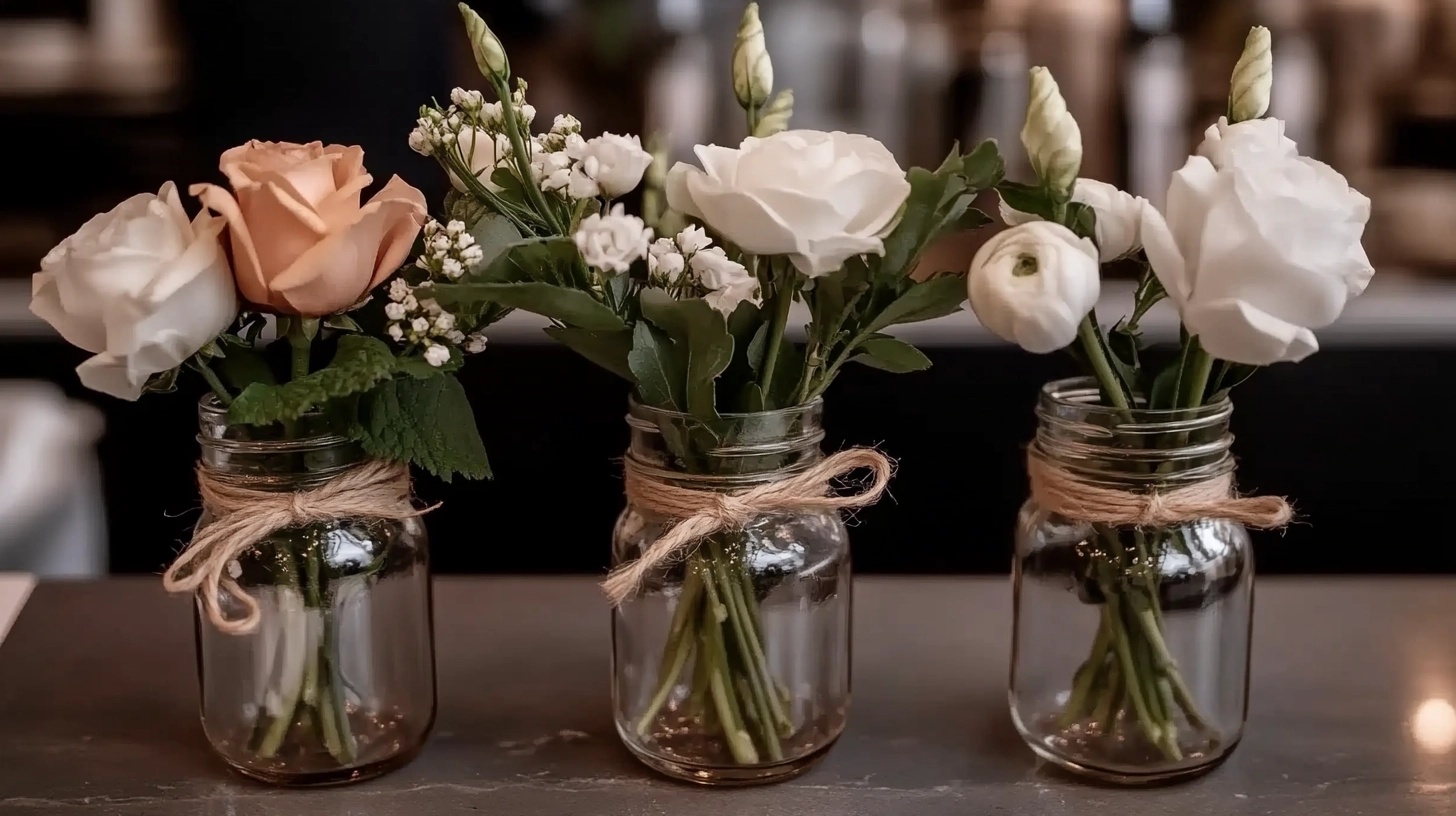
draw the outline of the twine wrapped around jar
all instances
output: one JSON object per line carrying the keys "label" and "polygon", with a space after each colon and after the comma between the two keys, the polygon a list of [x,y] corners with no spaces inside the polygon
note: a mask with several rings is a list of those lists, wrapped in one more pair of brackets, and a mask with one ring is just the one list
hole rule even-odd
{"label": "twine wrapped around jar", "polygon": [[[634,561],[614,569],[603,582],[603,589],[614,606],[633,596],[650,572],[707,537],[722,531],[740,528],[759,515],[777,512],[853,509],[873,505],[884,493],[893,474],[893,463],[879,451],[857,447],[832,455],[811,468],[778,481],[735,492],[697,490],[670,484],[628,457],[624,462],[625,488],[629,502],[639,508],[676,522]],[[838,496],[832,493],[834,481],[862,468],[873,472],[873,479],[861,492]]]}
{"label": "twine wrapped around jar", "polygon": [[[175,593],[197,592],[212,625],[228,634],[247,634],[256,629],[261,617],[258,602],[229,575],[230,565],[263,540],[283,529],[314,523],[363,518],[402,520],[419,516],[434,509],[414,507],[408,465],[375,460],[346,471],[315,488],[293,492],[259,490],[220,479],[205,466],[197,467],[198,484],[204,509],[216,519],[201,530],[162,576],[165,590]],[[220,606],[220,595],[226,592],[246,609],[242,617],[229,619]]]}
{"label": "twine wrapped around jar", "polygon": [[1219,518],[1228,519],[1259,529],[1273,529],[1286,526],[1293,519],[1293,510],[1286,498],[1274,496],[1240,497],[1235,493],[1232,472],[1226,472],[1203,481],[1173,488],[1136,492],[1093,484],[1039,454],[1034,446],[1028,451],[1027,466],[1032,497],[1040,508],[1070,519],[1119,527],[1124,526],[1147,528],[1165,527],[1201,519]]}

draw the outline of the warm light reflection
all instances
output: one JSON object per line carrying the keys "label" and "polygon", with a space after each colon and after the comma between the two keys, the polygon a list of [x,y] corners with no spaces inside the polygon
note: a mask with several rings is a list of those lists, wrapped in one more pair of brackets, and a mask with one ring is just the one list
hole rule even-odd
{"label": "warm light reflection", "polygon": [[1447,699],[1434,698],[1423,701],[1416,709],[1411,719],[1411,733],[1422,749],[1434,753],[1444,753],[1456,746],[1456,709]]}

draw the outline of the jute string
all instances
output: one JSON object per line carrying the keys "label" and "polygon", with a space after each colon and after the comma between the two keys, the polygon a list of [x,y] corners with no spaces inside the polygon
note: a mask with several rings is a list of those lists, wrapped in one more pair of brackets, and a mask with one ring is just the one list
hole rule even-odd
{"label": "jute string", "polygon": [[[636,508],[677,521],[636,560],[613,570],[603,582],[603,589],[614,606],[631,597],[654,569],[681,555],[707,537],[726,530],[739,529],[759,515],[776,512],[853,509],[873,505],[887,489],[894,467],[888,458],[874,449],[856,448],[834,454],[808,470],[774,482],[735,492],[697,490],[668,483],[627,457],[624,464],[626,496]],[[873,480],[859,492],[846,495],[833,494],[834,481],[860,469],[872,471]]]}
{"label": "jute string", "polygon": [[1163,527],[1200,519],[1226,518],[1260,530],[1286,526],[1293,518],[1293,509],[1283,497],[1271,496],[1240,497],[1235,494],[1232,473],[1227,473],[1199,482],[1166,490],[1135,492],[1094,485],[1048,460],[1033,448],[1028,452],[1027,465],[1032,497],[1041,508],[1075,520],[1116,526]]}
{"label": "jute string", "polygon": [[[258,602],[240,587],[228,572],[230,565],[264,539],[285,528],[340,519],[368,518],[401,520],[418,516],[434,508],[418,509],[413,505],[408,467],[400,463],[372,461],[337,475],[319,487],[295,492],[262,491],[221,480],[205,466],[198,466],[197,477],[204,509],[215,519],[200,531],[162,576],[165,589],[175,593],[198,592],[212,626],[227,634],[246,634],[256,629],[261,617]],[[219,598],[224,591],[244,608],[243,616],[231,619],[222,611]]]}

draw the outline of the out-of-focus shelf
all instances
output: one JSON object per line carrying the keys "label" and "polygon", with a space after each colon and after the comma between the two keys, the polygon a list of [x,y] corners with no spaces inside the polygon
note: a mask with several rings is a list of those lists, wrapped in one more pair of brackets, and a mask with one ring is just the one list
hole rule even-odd
{"label": "out-of-focus shelf", "polygon": [[[1391,271],[1377,274],[1366,293],[1352,301],[1338,322],[1316,333],[1324,346],[1456,345],[1456,282],[1416,276]],[[912,344],[930,347],[992,345],[1005,345],[982,326],[968,309],[958,313],[930,321],[891,328],[890,333]],[[0,280],[0,340],[55,336],[53,329],[29,312],[30,281],[23,280]],[[540,331],[549,324],[538,316],[517,311],[491,328],[488,333],[495,343],[528,344],[552,342]],[[1097,311],[1102,321],[1109,324],[1130,310],[1134,285],[1129,281],[1107,281]],[[1154,308],[1142,321],[1145,336],[1152,342],[1172,342],[1177,338],[1178,325],[1175,311],[1166,302]],[[801,337],[809,313],[799,304],[791,320],[791,334]]]}

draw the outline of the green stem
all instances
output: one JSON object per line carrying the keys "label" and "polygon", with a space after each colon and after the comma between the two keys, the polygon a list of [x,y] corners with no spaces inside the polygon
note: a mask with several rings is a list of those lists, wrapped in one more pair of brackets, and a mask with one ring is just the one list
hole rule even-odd
{"label": "green stem", "polygon": [[775,287],[775,306],[767,340],[760,387],[766,397],[771,394],[770,390],[786,328],[789,314],[794,299],[793,272],[779,275]]}
{"label": "green stem", "polygon": [[700,628],[701,645],[706,650],[706,660],[709,671],[709,687],[729,751],[738,764],[752,765],[759,763],[759,756],[750,736],[743,727],[744,720],[729,680],[729,665],[726,650],[722,640],[721,619],[708,620],[706,614]]}
{"label": "green stem", "polygon": [[232,397],[228,390],[219,377],[205,361],[200,358],[194,358],[194,364],[196,368],[208,384],[212,392],[222,406],[227,407],[232,403]]}
{"label": "green stem", "polygon": [[1103,623],[1111,629],[1114,647],[1123,675],[1126,679],[1126,689],[1137,719],[1151,743],[1162,745],[1161,728],[1154,718],[1144,693],[1145,686],[1130,645],[1128,636],[1122,625],[1121,604],[1117,591],[1112,581],[1104,583],[1106,602],[1103,608]]}
{"label": "green stem", "polygon": [[1190,353],[1184,364],[1185,368],[1182,378],[1183,391],[1180,395],[1180,407],[1195,408],[1203,405],[1215,359],[1204,350],[1196,337],[1189,338]]}
{"label": "green stem", "polygon": [[715,541],[709,543],[714,576],[719,584],[729,612],[728,621],[737,654],[741,662],[752,709],[756,710],[761,728],[760,741],[774,762],[783,758],[776,730],[788,728],[791,735],[791,724],[780,706],[771,683],[771,675],[761,646],[751,624],[747,620],[747,612],[733,568],[723,556],[721,549]]}
{"label": "green stem", "polygon": [[559,219],[555,210],[548,204],[538,184],[532,181],[530,155],[523,135],[523,128],[514,105],[508,82],[497,79],[492,81],[502,104],[502,113],[505,129],[512,146],[513,155],[523,187],[533,205],[539,212],[544,221],[556,235],[566,235],[566,229]]}
{"label": "green stem", "polygon": [[1107,659],[1111,634],[1105,622],[1099,626],[1088,657],[1079,668],[1074,676],[1073,688],[1066,705],[1057,722],[1065,728],[1080,719],[1087,706],[1094,682],[1102,671]]}
{"label": "green stem", "polygon": [[306,318],[298,317],[290,321],[287,337],[291,348],[291,380],[297,380],[308,375],[310,370],[311,352],[311,341],[304,328],[304,322]]}
{"label": "green stem", "polygon": [[647,707],[636,723],[635,729],[639,736],[645,736],[652,723],[670,699],[687,664],[688,659],[694,655],[697,636],[690,624],[697,619],[703,590],[702,570],[696,554],[688,563],[682,588],[670,627],[662,660],[658,673],[658,687]]}
{"label": "green stem", "polygon": [[1078,335],[1096,378],[1105,394],[1112,402],[1114,407],[1127,411],[1132,407],[1121,381],[1106,354],[1106,350],[1101,338],[1098,327],[1092,315],[1088,314],[1079,325]]}

